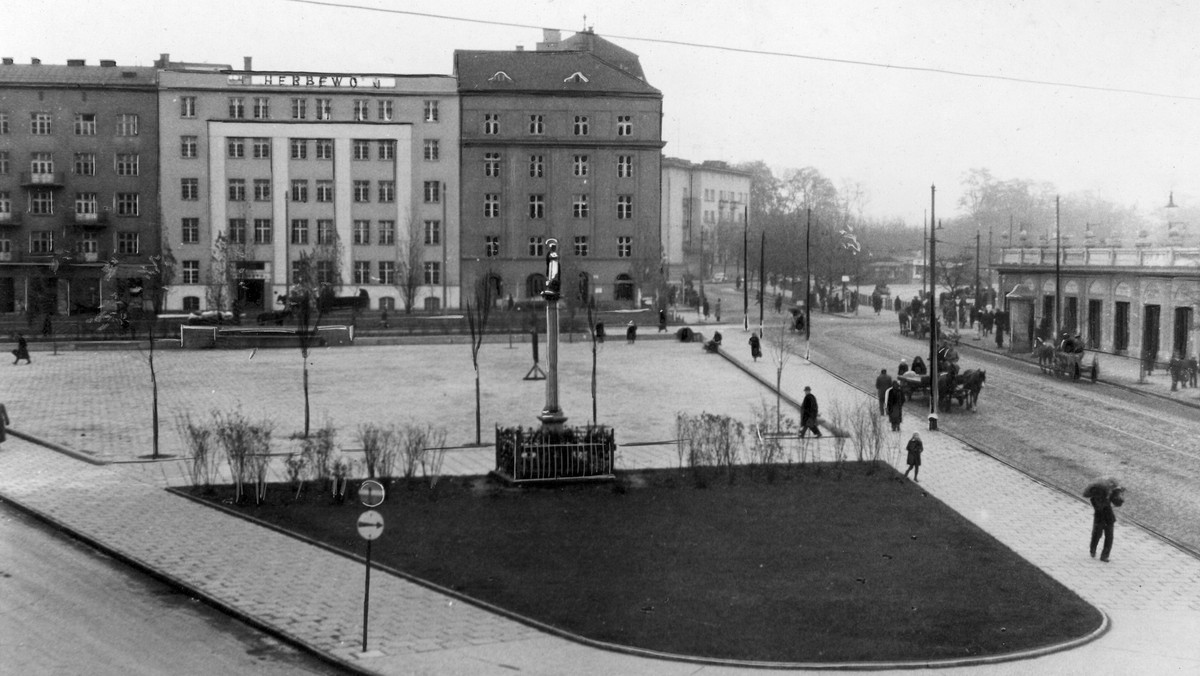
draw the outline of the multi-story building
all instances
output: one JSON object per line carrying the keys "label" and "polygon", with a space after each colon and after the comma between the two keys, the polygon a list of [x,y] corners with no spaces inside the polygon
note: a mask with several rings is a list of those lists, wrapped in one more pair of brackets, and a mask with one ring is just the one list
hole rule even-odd
{"label": "multi-story building", "polygon": [[119,283],[106,282],[103,267],[116,261],[116,279],[139,277],[149,256],[160,253],[158,187],[158,115],[154,68],[122,67],[107,59],[89,67],[83,60],[70,60],[67,65],[24,64],[5,58],[0,66],[0,313],[25,312],[64,314],[77,311],[93,312],[102,301],[110,297]]}
{"label": "multi-story building", "polygon": [[319,253],[318,277],[350,296],[366,290],[372,308],[403,308],[407,274],[416,274],[414,307],[432,309],[458,305],[458,105],[454,78],[450,76],[254,71],[248,58],[242,71],[219,65],[176,63],[164,54],[160,60],[158,106],[160,119],[164,238],[178,262],[170,303],[185,310],[237,307],[244,311],[269,310],[294,281],[301,255]]}
{"label": "multi-story building", "polygon": [[723,161],[705,161],[699,164],[676,158],[664,158],[662,162],[662,245],[671,283],[679,283],[686,274],[707,280],[733,277],[738,266],[751,188],[751,173],[733,169]]}
{"label": "multi-story building", "polygon": [[464,290],[480,289],[484,279],[492,299],[536,300],[544,286],[546,242],[556,239],[561,257],[563,292],[566,301],[637,302],[639,293],[650,293],[662,272],[659,225],[662,93],[647,83],[636,55],[586,31],[560,41],[558,31],[547,31],[536,51],[455,51],[454,66],[461,101],[462,283]]}

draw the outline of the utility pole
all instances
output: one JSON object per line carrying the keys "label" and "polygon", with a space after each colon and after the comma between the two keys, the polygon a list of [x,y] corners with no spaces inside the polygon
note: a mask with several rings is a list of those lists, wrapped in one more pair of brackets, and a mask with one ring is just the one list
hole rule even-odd
{"label": "utility pole", "polygon": [[765,294],[765,230],[761,232],[760,255],[760,265],[759,274],[760,289],[759,293],[760,297],[760,318],[759,329],[760,337],[762,336],[764,319],[764,313],[766,301]]}
{"label": "utility pole", "polygon": [[980,306],[980,232],[977,227],[976,241],[975,260],[975,309],[977,313]]}
{"label": "utility pole", "polygon": [[1061,323],[1062,319],[1061,314],[1061,242],[1060,219],[1060,198],[1056,194],[1056,210],[1055,214],[1056,222],[1056,232],[1055,241],[1056,241],[1055,282],[1054,325],[1057,331],[1061,332],[1063,328]]}
{"label": "utility pole", "polygon": [[810,288],[811,280],[810,255],[810,244],[812,219],[811,208],[807,208],[807,215],[805,251],[805,298],[804,302],[805,322],[805,359],[809,361],[810,357],[809,347],[811,336],[811,292]]}
{"label": "utility pole", "polygon": [[748,216],[744,221],[743,250],[743,269],[744,273],[742,282],[744,309],[744,330],[749,330],[748,317],[748,288],[749,282],[748,257]]}
{"label": "utility pole", "polygon": [[929,362],[930,384],[930,411],[928,419],[928,430],[933,431],[938,431],[938,418],[937,414],[938,396],[937,339],[938,331],[937,318],[936,273],[934,267],[936,260],[936,245],[935,210],[936,189],[935,185],[931,185],[931,203],[929,227],[930,236],[929,240],[930,296],[928,300],[929,312],[930,343],[929,348],[930,357]]}

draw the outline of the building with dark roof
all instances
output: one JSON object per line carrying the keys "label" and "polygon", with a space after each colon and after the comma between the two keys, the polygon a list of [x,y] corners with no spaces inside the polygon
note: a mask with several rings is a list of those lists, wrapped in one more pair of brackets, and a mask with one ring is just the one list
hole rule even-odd
{"label": "building with dark roof", "polygon": [[461,245],[463,290],[479,288],[484,279],[494,301],[511,298],[518,302],[538,299],[544,285],[546,242],[557,239],[562,265],[563,295],[567,302],[635,303],[661,280],[660,203],[662,93],[645,81],[637,56],[587,31],[561,42],[556,31],[547,31],[537,51],[456,51],[453,59],[461,105]]}
{"label": "building with dark roof", "polygon": [[[70,60],[67,65],[46,65],[36,59],[25,65],[6,57],[0,65],[0,313],[67,314],[76,311],[91,313],[103,301],[122,291],[129,278],[138,277],[149,256],[160,254],[158,184],[158,128],[155,68],[118,66],[113,60],[87,66],[84,60]],[[115,260],[116,280],[105,280],[104,265]]]}

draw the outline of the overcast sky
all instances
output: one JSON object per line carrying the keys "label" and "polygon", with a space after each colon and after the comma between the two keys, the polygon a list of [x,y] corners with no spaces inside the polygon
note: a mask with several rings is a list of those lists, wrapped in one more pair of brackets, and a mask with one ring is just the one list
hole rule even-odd
{"label": "overcast sky", "polygon": [[[938,214],[954,214],[962,177],[972,167],[987,167],[998,177],[1050,181],[1065,193],[1092,189],[1117,202],[1152,209],[1166,203],[1168,192],[1192,206],[1200,197],[1200,3],[1183,0],[1059,0],[1031,2],[780,0],[662,2],[657,0],[353,0],[357,6],[427,13],[519,25],[505,26],[278,0],[8,0],[0,28],[0,55],[60,64],[69,58],[116,59],[121,65],[149,65],[164,51],[175,60],[242,64],[242,56],[253,56],[256,70],[306,70],[343,72],[451,73],[453,49],[533,49],[543,26],[573,31],[585,26],[640,55],[649,82],[663,92],[665,154],[691,160],[764,161],[775,170],[813,165],[840,187],[844,181],[860,182],[868,195],[865,215],[901,218],[915,227],[930,204],[930,184],[938,185]],[[637,40],[633,37],[799,55],[813,58],[757,54]],[[1088,86],[1092,89],[923,72],[915,68]],[[834,60],[887,64],[893,68],[839,62]],[[1103,89],[1138,90],[1158,97]]]}

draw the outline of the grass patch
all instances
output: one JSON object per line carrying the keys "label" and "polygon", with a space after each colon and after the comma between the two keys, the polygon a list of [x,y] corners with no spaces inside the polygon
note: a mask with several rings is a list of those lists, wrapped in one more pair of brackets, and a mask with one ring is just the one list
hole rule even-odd
{"label": "grass patch", "polygon": [[[950,659],[1005,653],[1077,638],[1100,626],[1100,612],[914,484],[902,479],[889,467],[848,464],[842,472],[827,467],[787,468],[773,482],[757,481],[742,473],[734,484],[721,479],[700,490],[685,472],[662,470],[623,474],[617,484],[583,484],[546,488],[508,488],[482,477],[446,477],[433,489],[422,483],[393,483],[381,508],[387,531],[373,543],[372,560],[591,639],[654,650],[714,658],[792,662]],[[353,524],[363,508],[351,497],[335,506],[328,492],[308,491],[297,500],[285,485],[270,489],[265,504],[235,507],[246,514],[357,554],[366,549]]]}

